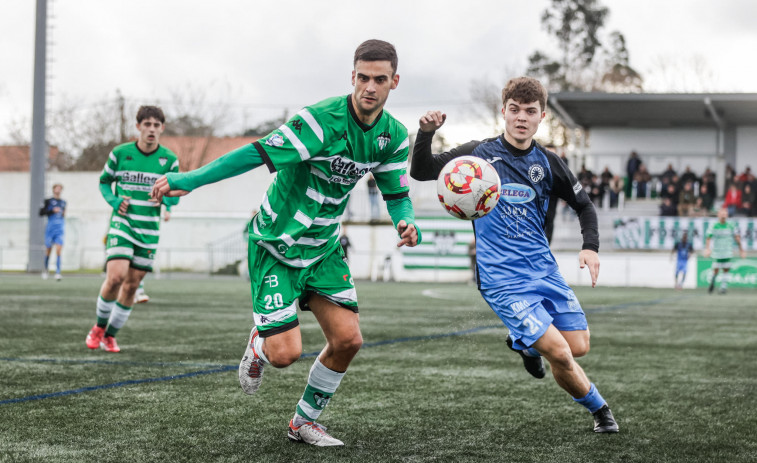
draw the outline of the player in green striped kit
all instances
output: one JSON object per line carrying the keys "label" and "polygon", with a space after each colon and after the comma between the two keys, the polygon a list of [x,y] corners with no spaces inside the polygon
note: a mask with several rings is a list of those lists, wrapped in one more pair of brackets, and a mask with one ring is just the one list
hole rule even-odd
{"label": "player in green striped kit", "polygon": [[281,369],[301,358],[302,346],[297,309],[312,311],[328,342],[310,369],[307,385],[288,428],[289,440],[320,446],[336,446],[344,443],[331,436],[316,421],[338,387],[350,363],[362,345],[355,287],[339,241],[340,223],[351,191],[362,177],[372,172],[400,237],[399,245],[415,246],[421,238],[415,226],[407,178],[408,137],[406,128],[383,109],[389,93],[399,82],[396,51],[391,44],[378,40],[369,40],[360,45],[354,53],[353,94],[327,99],[301,110],[286,123],[257,142],[240,148],[195,171],[182,174],[170,174],[156,182],[153,192],[154,198],[186,194],[197,187],[243,173],[263,164],[277,174],[249,228],[249,265],[255,325],[239,368],[240,384],[245,393],[254,394],[260,386],[265,363]]}
{"label": "player in green striped kit", "polygon": [[720,269],[723,269],[723,275],[721,275],[719,293],[723,294],[726,292],[731,262],[733,256],[734,240],[737,244],[740,252],[740,258],[745,258],[745,252],[742,247],[740,236],[736,227],[733,223],[727,221],[728,216],[728,212],[727,208],[721,208],[718,212],[718,222],[713,225],[707,232],[705,245],[704,256],[713,258],[713,276],[707,292],[712,293],[714,289],[716,278]]}
{"label": "player in green striped kit", "polygon": [[[96,306],[97,321],[86,337],[86,346],[91,349],[102,347],[109,352],[121,351],[114,336],[126,323],[134,303],[135,293],[142,279],[152,268],[159,237],[161,202],[153,201],[150,196],[153,184],[161,176],[170,172],[178,172],[179,164],[175,154],[158,143],[164,128],[165,118],[161,109],[154,106],[143,106],[138,109],[136,126],[139,133],[138,140],[117,146],[110,153],[100,178],[100,190],[107,203],[113,208],[108,234],[106,238],[106,278],[101,287]],[[166,206],[178,204],[178,198],[164,198]]]}

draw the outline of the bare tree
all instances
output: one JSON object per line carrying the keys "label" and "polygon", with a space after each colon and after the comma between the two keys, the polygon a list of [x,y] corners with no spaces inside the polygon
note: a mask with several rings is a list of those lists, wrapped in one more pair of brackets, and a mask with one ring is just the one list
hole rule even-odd
{"label": "bare tree", "polygon": [[648,91],[659,92],[678,92],[687,93],[716,91],[717,86],[717,76],[702,55],[696,54],[691,56],[669,55],[659,55],[652,60],[651,68],[646,71],[646,87]]}

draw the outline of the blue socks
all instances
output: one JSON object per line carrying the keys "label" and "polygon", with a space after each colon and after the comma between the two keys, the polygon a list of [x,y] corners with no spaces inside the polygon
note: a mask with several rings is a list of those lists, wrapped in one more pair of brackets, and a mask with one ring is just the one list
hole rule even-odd
{"label": "blue socks", "polygon": [[593,413],[600,409],[606,402],[598,391],[593,383],[591,383],[590,390],[585,397],[578,399],[574,398],[573,400],[578,403],[582,405],[586,408],[592,413]]}

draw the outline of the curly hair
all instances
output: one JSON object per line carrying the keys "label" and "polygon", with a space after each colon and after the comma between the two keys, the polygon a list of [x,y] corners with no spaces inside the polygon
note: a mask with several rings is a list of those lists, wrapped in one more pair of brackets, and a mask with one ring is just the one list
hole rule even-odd
{"label": "curly hair", "polygon": [[546,105],[548,93],[545,87],[536,79],[528,77],[520,77],[509,80],[502,92],[502,99],[503,105],[510,99],[520,103],[529,103],[535,101],[539,102],[542,111],[546,110]]}

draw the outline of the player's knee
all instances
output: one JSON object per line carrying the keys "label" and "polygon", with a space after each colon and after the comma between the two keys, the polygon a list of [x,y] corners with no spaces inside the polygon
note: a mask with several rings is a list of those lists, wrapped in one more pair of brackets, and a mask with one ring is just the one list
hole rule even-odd
{"label": "player's knee", "polygon": [[571,351],[574,358],[582,357],[589,353],[590,347],[590,343],[587,339],[585,342],[580,342],[575,345],[571,346]]}
{"label": "player's knee", "polygon": [[363,343],[361,332],[357,331],[355,332],[346,333],[336,337],[329,338],[329,347],[336,353],[342,355],[346,354],[347,355],[354,356],[359,351]]}
{"label": "player's knee", "polygon": [[300,358],[302,353],[301,349],[297,349],[289,347],[270,348],[266,348],[265,353],[269,363],[276,368],[283,368],[292,364]]}
{"label": "player's knee", "polygon": [[558,370],[567,371],[572,370],[574,362],[573,355],[571,349],[568,345],[564,345],[547,353],[542,353],[548,360],[553,370]]}
{"label": "player's knee", "polygon": [[118,289],[123,285],[125,280],[125,276],[114,272],[115,273],[108,273],[106,278],[108,285],[112,288]]}

